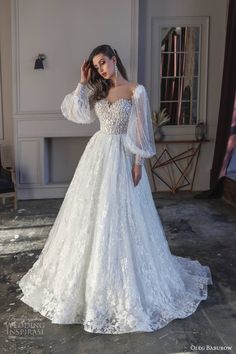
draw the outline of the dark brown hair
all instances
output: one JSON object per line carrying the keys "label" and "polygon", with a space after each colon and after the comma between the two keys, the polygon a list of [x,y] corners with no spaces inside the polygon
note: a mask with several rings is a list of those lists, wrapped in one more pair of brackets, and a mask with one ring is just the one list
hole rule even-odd
{"label": "dark brown hair", "polygon": [[103,78],[98,72],[93,63],[93,57],[101,53],[106,56],[110,59],[114,56],[116,57],[117,65],[118,70],[124,79],[128,80],[127,72],[118,55],[117,51],[107,44],[103,44],[98,46],[94,48],[89,56],[88,61],[90,65],[91,71],[91,75],[88,84],[92,91],[92,93],[89,99],[92,105],[97,101],[107,97],[109,90],[112,86],[112,80]]}

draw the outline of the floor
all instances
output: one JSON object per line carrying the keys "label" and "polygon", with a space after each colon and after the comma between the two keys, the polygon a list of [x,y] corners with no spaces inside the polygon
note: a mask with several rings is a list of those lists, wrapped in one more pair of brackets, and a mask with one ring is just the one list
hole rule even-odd
{"label": "floor", "polygon": [[33,265],[41,251],[61,204],[62,199],[19,201],[19,207],[17,211],[13,211],[11,201],[4,207],[0,206],[0,228],[1,274],[0,293],[1,319],[0,352],[10,354],[21,353],[46,354],[50,353],[67,354],[119,354],[210,353],[236,353],[236,254],[235,250],[236,238],[236,208],[220,199],[194,199],[194,193],[180,192],[175,195],[168,193],[159,193],[154,195],[156,206],[163,223],[169,245],[173,254],[199,260],[202,264],[206,264],[210,266],[213,278],[213,285],[209,287],[208,297],[206,301],[201,302],[196,312],[191,316],[185,319],[176,319],[158,331],[150,333],[136,333],[117,335],[105,335],[88,333],[84,331],[82,325],[56,325],[34,311],[29,307],[19,300],[20,290],[15,282]]}

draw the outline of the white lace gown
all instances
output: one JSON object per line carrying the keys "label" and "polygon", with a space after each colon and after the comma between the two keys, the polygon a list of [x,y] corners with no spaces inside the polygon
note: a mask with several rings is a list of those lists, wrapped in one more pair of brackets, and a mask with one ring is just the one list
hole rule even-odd
{"label": "white lace gown", "polygon": [[[164,327],[172,320],[189,316],[195,312],[200,302],[207,298],[208,284],[212,284],[212,280],[210,268],[201,264],[196,260],[176,256],[171,254],[157,210],[154,203],[144,163],[144,159],[155,155],[155,148],[148,97],[144,85],[137,85],[133,92],[132,99],[120,99],[111,104],[106,98],[96,102],[94,108],[90,107],[88,98],[90,93],[87,86],[79,83],[76,89],[64,98],[61,108],[63,115],[68,119],[77,123],[90,123],[98,118],[100,122],[100,129],[91,137],[79,162],[60,209],[41,254],[32,267],[18,282],[23,294],[19,299],[56,324],[83,324],[84,331],[108,334],[114,334],[141,331],[150,332]],[[131,169],[134,160],[142,165],[142,178],[136,187],[133,183]]]}

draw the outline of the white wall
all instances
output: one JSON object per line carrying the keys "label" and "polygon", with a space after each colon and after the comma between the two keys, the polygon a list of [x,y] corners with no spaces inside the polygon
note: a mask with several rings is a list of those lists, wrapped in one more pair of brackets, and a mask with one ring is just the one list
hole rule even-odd
{"label": "white wall", "polygon": [[[74,90],[80,78],[80,67],[83,61],[95,46],[106,43],[111,44],[118,52],[127,69],[128,74],[131,80],[135,80],[137,72],[136,38],[137,32],[137,0],[131,0],[89,0],[85,1],[71,0],[67,1],[57,0],[12,0],[13,38],[13,74],[16,164],[18,173],[18,180],[19,198],[38,198],[63,197],[69,183],[47,183],[47,174],[45,161],[47,151],[45,141],[45,137],[90,137],[99,127],[98,122],[88,125],[76,124],[68,121],[61,115],[60,106],[65,94]],[[33,70],[35,59],[39,53],[44,53],[47,57],[44,70]],[[78,161],[83,151],[79,142],[78,147],[71,158]],[[68,144],[68,138],[64,142]],[[61,166],[65,163],[61,160]]]}
{"label": "white wall", "polygon": [[[129,73],[131,72],[132,60],[131,56],[132,40],[132,29],[131,25],[132,13],[132,1],[123,0],[117,1],[113,0],[85,1],[71,0],[67,1],[57,0],[17,0],[18,32],[17,45],[18,55],[18,76],[19,100],[18,113],[27,114],[43,112],[47,113],[59,113],[59,106],[64,95],[76,85],[80,77],[80,64],[95,46],[104,43],[110,44],[117,49],[123,59]],[[34,58],[41,52],[47,55],[47,67],[45,71],[33,70]]]}

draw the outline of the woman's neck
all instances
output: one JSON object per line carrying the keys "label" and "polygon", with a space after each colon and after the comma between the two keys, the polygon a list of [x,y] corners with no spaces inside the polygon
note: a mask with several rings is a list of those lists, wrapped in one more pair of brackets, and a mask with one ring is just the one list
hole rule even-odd
{"label": "woman's neck", "polygon": [[112,82],[112,87],[114,88],[122,85],[127,84],[128,81],[121,76],[121,75],[120,73],[117,79],[114,77],[112,77],[110,78]]}

